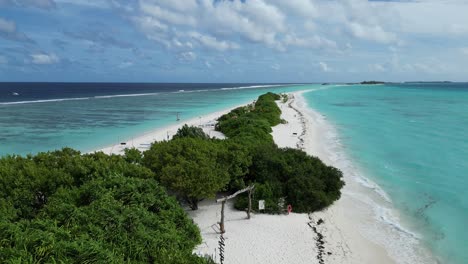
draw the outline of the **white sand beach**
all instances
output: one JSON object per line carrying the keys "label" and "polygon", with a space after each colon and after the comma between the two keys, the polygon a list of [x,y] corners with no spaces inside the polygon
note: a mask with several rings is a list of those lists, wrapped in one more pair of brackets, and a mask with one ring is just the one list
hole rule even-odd
{"label": "white sand beach", "polygon": [[[400,241],[400,236],[391,230],[385,230],[376,235],[383,227],[376,223],[375,212],[366,202],[368,190],[362,187],[345,173],[344,177],[346,182],[341,199],[325,210],[310,214],[269,215],[253,213],[251,220],[246,219],[246,213],[234,209],[230,200],[227,204],[225,214],[225,232],[224,263],[267,263],[271,264],[282,263],[396,263],[420,263],[414,248],[406,249],[405,244],[397,245]],[[279,147],[299,148],[311,155],[317,156],[329,165],[336,165],[337,161],[333,157],[333,151],[326,146],[323,118],[318,113],[308,110],[300,92],[290,93],[288,102],[278,104],[282,111],[282,118],[288,122],[274,127],[272,133],[274,140]],[[230,111],[231,108],[187,121],[182,120],[176,125],[163,128],[125,142],[125,145],[118,144],[102,149],[105,153],[121,154],[126,147],[135,147],[141,150],[146,150],[152,142],[169,139],[184,124],[201,126],[208,135],[219,138],[224,138],[223,134],[214,130],[214,125],[218,117]],[[212,256],[219,264],[219,244],[220,236],[217,224],[220,220],[221,205],[211,200],[206,200],[200,203],[197,211],[186,210],[200,228],[203,241],[195,250],[195,254]],[[409,261],[401,261],[398,254],[404,254]],[[360,193],[364,199],[358,198]]]}
{"label": "white sand beach", "polygon": [[[250,220],[246,219],[246,213],[234,209],[229,202],[225,214],[226,220],[224,263],[355,263],[396,263],[388,255],[384,248],[368,239],[360,233],[359,225],[365,225],[367,221],[372,221],[371,217],[366,215],[350,197],[344,195],[341,199],[324,211],[310,214],[269,215],[261,214],[254,214]],[[310,120],[310,116],[306,116],[293,98],[286,103],[277,103],[282,111],[282,116],[288,123],[279,125],[273,128],[272,134],[277,145],[283,147],[300,148],[312,155],[318,156],[328,164],[332,164],[321,144],[321,133],[320,128]],[[220,236],[217,232],[216,224],[220,219],[220,211],[221,205],[209,200],[201,203],[198,211],[188,211],[200,228],[203,238],[203,242],[196,250],[197,254],[214,256],[219,261],[218,241]],[[323,236],[323,245],[318,240],[319,236]],[[297,96],[301,93],[293,93],[292,97]],[[324,223],[316,224],[321,218]]]}
{"label": "white sand beach", "polygon": [[212,137],[223,139],[225,138],[223,134],[215,130],[214,127],[219,117],[242,105],[238,105],[238,106],[198,117],[186,120],[182,119],[173,125],[161,128],[155,130],[137,137],[123,141],[113,145],[97,150],[95,151],[101,151],[107,154],[123,154],[124,149],[129,148],[135,148],[143,151],[148,149],[153,142],[167,140],[172,138],[179,128],[186,124],[190,126],[197,126],[202,127],[205,133]]}

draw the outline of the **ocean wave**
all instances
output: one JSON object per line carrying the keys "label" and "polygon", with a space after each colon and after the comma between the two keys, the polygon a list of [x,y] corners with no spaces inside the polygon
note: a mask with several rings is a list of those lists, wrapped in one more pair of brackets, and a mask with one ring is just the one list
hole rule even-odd
{"label": "ocean wave", "polygon": [[6,102],[0,102],[0,105],[9,105],[24,104],[43,103],[53,102],[70,101],[81,100],[85,100],[92,99],[89,97],[81,97],[79,98],[66,98],[52,99],[36,100],[24,101]]}
{"label": "ocean wave", "polygon": [[139,94],[125,94],[113,95],[95,96],[92,98],[99,99],[113,98],[120,97],[133,97],[144,96],[148,96],[157,95],[161,93],[141,93]]}
{"label": "ocean wave", "polygon": [[169,93],[193,93],[202,92],[215,91],[218,89],[200,89],[198,90],[180,90],[172,92]]}
{"label": "ocean wave", "polygon": [[233,87],[221,88],[218,90],[232,90],[247,89],[264,88],[271,87],[286,86],[281,84],[282,85],[259,85],[247,86]]}
{"label": "ocean wave", "polygon": [[11,105],[24,104],[45,103],[51,102],[72,101],[80,100],[99,99],[105,99],[123,97],[131,97],[148,96],[152,96],[157,95],[163,93],[188,93],[205,92],[214,91],[212,92],[229,90],[250,89],[272,87],[285,86],[283,85],[254,85],[252,86],[243,86],[227,88],[213,89],[186,90],[181,89],[181,90],[170,92],[163,92],[145,93],[127,94],[107,95],[103,95],[87,97],[66,98],[50,99],[30,100],[24,101],[0,102],[0,105]]}
{"label": "ocean wave", "polygon": [[[363,174],[361,169],[349,158],[341,141],[336,127],[321,114],[308,106],[303,97],[300,103],[305,107],[307,113],[323,130],[324,139],[323,143],[325,154],[332,164],[343,172],[346,183],[350,185],[356,184],[372,192],[368,194],[363,191],[348,189],[346,185],[342,192],[367,205],[373,217],[376,221],[376,224],[362,226],[362,231],[368,239],[385,247],[393,259],[398,259],[405,263],[434,263],[431,257],[421,246],[421,241],[422,237],[417,233],[405,227],[398,215],[398,211],[395,209],[391,199],[381,187]],[[384,201],[374,200],[374,193]]]}
{"label": "ocean wave", "polygon": [[160,94],[158,93],[140,93],[138,94],[129,94],[107,95],[98,96],[86,97],[82,97],[66,98],[48,99],[32,100],[22,101],[4,102],[0,102],[0,105],[11,105],[24,104],[45,103],[53,102],[72,101],[82,100],[99,99],[104,99],[122,97],[131,97],[146,96],[150,96]]}
{"label": "ocean wave", "polygon": [[230,87],[218,88],[208,89],[188,90],[180,90],[172,92],[170,93],[189,93],[208,92],[215,92],[233,90],[252,89],[262,88],[275,87],[286,86],[282,84],[281,85],[280,84],[276,85],[258,85],[246,86]]}

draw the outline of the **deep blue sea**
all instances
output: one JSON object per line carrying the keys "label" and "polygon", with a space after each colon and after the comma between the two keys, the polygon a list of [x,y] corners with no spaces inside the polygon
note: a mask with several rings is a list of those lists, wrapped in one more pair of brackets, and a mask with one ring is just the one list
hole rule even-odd
{"label": "deep blue sea", "polygon": [[444,263],[468,264],[468,86],[460,83],[414,83],[412,84],[396,84],[360,86],[338,86],[303,94],[309,106],[320,112],[336,129],[341,144],[345,145],[345,152],[356,165],[361,168],[366,177],[377,183],[388,195],[394,205],[402,214],[406,226],[421,235],[423,243]]}
{"label": "deep blue sea", "polygon": [[176,123],[176,114],[180,113],[181,122],[202,115],[250,102],[266,91],[279,92],[293,91],[305,88],[297,85],[239,84],[208,84],[160,83],[156,84],[146,83],[139,84],[119,83],[0,83],[0,155],[11,154],[26,154],[58,149],[67,146],[86,152],[127,140],[152,130]]}

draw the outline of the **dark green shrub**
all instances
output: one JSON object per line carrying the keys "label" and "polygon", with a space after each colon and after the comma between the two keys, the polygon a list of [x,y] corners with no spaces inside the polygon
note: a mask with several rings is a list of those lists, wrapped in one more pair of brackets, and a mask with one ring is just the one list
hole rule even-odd
{"label": "dark green shrub", "polygon": [[[282,99],[279,95],[268,93],[260,96],[253,106],[238,108],[221,117],[218,121],[217,129],[224,133],[229,139],[244,145],[249,149],[252,161],[247,174],[242,177],[243,184],[237,187],[255,183],[257,187],[254,198],[254,210],[258,205],[258,200],[265,200],[266,208],[265,212],[272,213],[282,212],[284,208],[277,205],[283,200],[286,204],[292,204],[294,212],[309,212],[322,209],[331,204],[340,197],[340,190],[344,184],[342,180],[342,174],[338,169],[324,165],[318,158],[308,156],[305,152],[295,149],[279,149],[274,143],[271,134],[271,127],[281,123],[281,111],[274,101]],[[247,200],[246,195],[240,195],[235,204],[236,208],[243,210],[247,207]]]}
{"label": "dark green shrub", "polygon": [[179,128],[175,135],[174,134],[173,139],[186,138],[184,137],[194,138],[207,139],[210,137],[209,136],[205,134],[202,128],[197,127],[193,126],[189,126],[186,124],[185,124],[180,128]]}
{"label": "dark green shrub", "polygon": [[167,195],[164,189],[158,185],[152,172],[144,167],[129,163],[122,156],[109,156],[102,153],[82,155],[78,152],[70,149],[60,150],[26,157],[10,156],[0,158],[0,263],[7,263],[186,263],[205,263],[204,259],[192,255],[193,247],[201,242],[199,231],[175,200]]}
{"label": "dark green shrub", "polygon": [[186,200],[193,209],[196,211],[198,202],[205,198],[214,197],[216,193],[224,188],[230,182],[229,165],[225,161],[225,148],[221,147],[213,141],[204,139],[186,137],[168,141],[159,142],[152,144],[151,148],[144,153],[143,163],[157,175],[157,179],[162,185],[175,192],[182,198]]}

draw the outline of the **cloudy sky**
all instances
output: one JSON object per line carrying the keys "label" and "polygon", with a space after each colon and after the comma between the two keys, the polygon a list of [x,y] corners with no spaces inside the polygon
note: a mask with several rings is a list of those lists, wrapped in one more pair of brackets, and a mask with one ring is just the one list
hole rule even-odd
{"label": "cloudy sky", "polygon": [[371,1],[361,0],[138,0],[0,0],[0,81],[118,81],[141,82],[304,82],[357,81],[374,79],[392,81],[419,80],[443,80],[468,81],[468,0]]}

